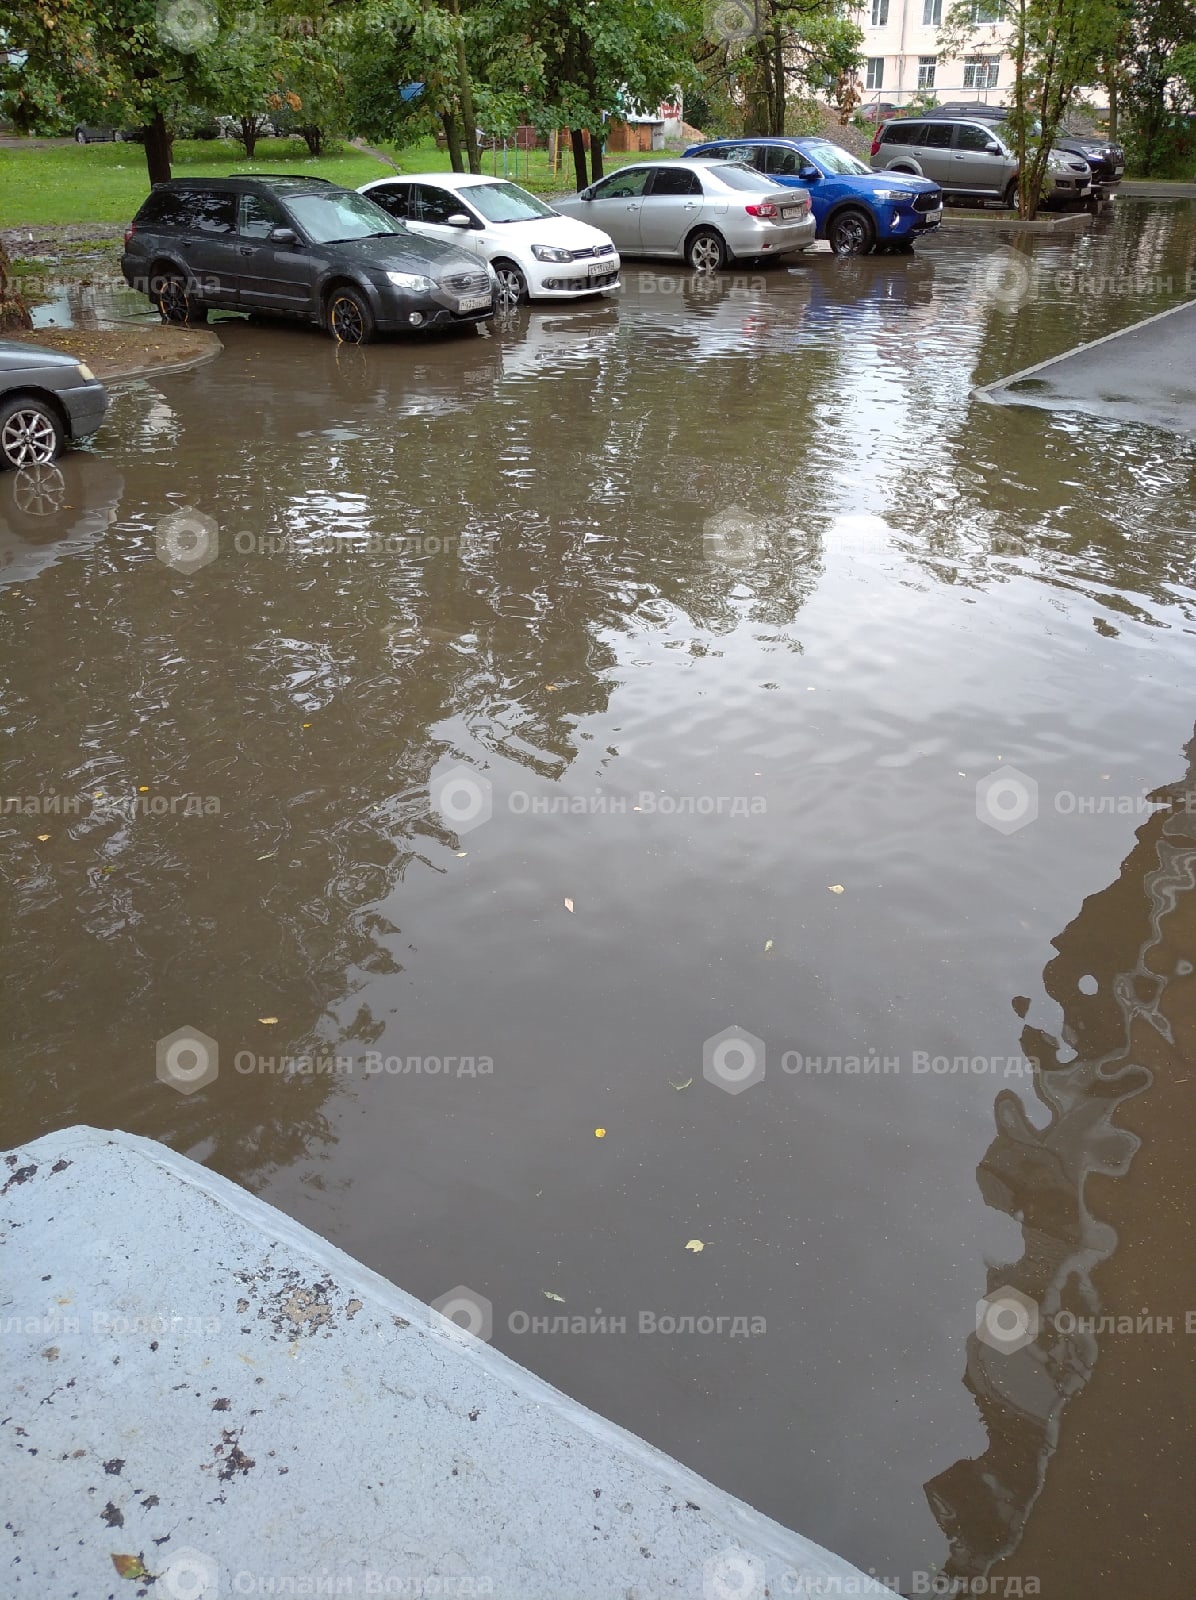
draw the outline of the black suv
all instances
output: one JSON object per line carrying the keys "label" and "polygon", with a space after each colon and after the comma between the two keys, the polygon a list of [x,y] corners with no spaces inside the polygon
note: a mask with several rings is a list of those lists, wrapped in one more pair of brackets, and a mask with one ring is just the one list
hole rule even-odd
{"label": "black suv", "polygon": [[149,296],[167,322],[204,321],[209,308],[268,313],[315,323],[345,343],[368,343],[376,334],[479,322],[494,314],[494,278],[489,268],[455,246],[415,235],[364,196],[320,179],[291,176],[256,176],[205,180],[173,179],[154,188],[126,233],[122,269],[127,283]]}
{"label": "black suv", "polygon": [[[1125,155],[1123,147],[1112,141],[1093,136],[1071,134],[1060,129],[1054,138],[1053,147],[1081,156],[1087,161],[1097,198],[1105,198],[1119,186],[1124,175]],[[1009,108],[974,102],[968,103],[962,102],[938,106],[924,116],[966,116],[1000,122],[1005,119]]]}

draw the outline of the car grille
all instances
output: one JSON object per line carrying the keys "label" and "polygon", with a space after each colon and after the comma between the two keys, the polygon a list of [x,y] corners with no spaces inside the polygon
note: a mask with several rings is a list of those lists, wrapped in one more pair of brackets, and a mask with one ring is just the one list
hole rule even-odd
{"label": "car grille", "polygon": [[441,279],[441,287],[461,297],[484,294],[490,291],[490,277],[484,273],[460,273]]}
{"label": "car grille", "polygon": [[581,260],[608,256],[614,254],[614,247],[612,243],[600,246],[575,250],[571,252],[571,260]]}
{"label": "car grille", "polygon": [[924,193],[920,192],[915,194],[913,205],[915,212],[925,213],[937,209],[942,203],[941,191],[936,190]]}

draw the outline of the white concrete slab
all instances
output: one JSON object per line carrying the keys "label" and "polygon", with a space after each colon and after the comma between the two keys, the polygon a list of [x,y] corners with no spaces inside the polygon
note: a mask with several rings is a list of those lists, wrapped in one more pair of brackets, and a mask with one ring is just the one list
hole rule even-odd
{"label": "white concrete slab", "polygon": [[50,1599],[148,1596],[192,1600],[232,1595],[491,1595],[510,1600],[764,1599],[765,1595],[890,1595],[846,1562],[777,1524],[569,1398],[280,1213],[217,1175],[147,1139],[79,1127],[46,1136],[0,1160],[0,1325],[5,1397],[1,1430],[6,1527],[0,1593]]}

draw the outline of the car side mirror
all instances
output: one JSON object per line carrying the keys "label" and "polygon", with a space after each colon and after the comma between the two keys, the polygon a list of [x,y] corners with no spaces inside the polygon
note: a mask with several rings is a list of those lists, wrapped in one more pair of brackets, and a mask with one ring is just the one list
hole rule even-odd
{"label": "car side mirror", "polygon": [[469,216],[462,212],[451,214],[446,220],[446,225],[456,228],[468,229],[473,225]]}
{"label": "car side mirror", "polygon": [[268,236],[270,242],[281,245],[295,245],[299,242],[297,234],[290,227],[279,226],[272,229]]}
{"label": "car side mirror", "polygon": [[578,198],[583,201],[588,202],[594,198],[591,190],[587,189],[580,192]]}
{"label": "car side mirror", "polygon": [[1001,146],[994,141],[989,141],[985,148],[987,153],[994,155],[1003,155],[1004,153]]}
{"label": "car side mirror", "polygon": [[821,177],[820,170],[811,165],[800,168],[796,176],[803,182],[809,183],[818,181]]}

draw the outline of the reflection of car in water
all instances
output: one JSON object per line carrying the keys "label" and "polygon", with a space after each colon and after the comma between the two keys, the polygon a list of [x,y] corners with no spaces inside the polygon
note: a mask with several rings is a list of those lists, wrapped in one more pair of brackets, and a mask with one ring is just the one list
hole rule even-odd
{"label": "reflection of car in water", "polygon": [[874,309],[882,305],[891,309],[929,306],[934,300],[935,264],[926,256],[893,257],[872,255],[825,260],[809,275],[812,307],[824,308],[833,305],[840,314],[850,315],[853,308]]}
{"label": "reflection of car in water", "polygon": [[124,477],[108,462],[94,454],[69,455],[54,463],[23,468],[0,476],[0,587],[28,580],[63,559],[83,553],[95,545],[114,522],[124,490]]}

